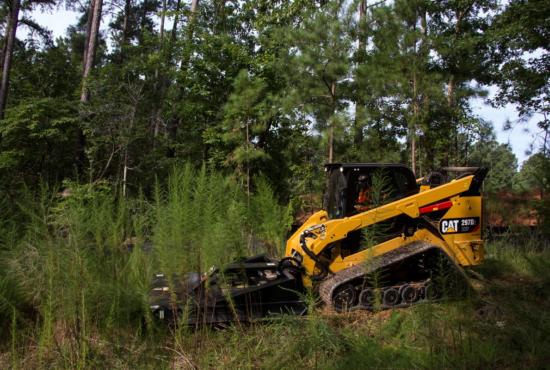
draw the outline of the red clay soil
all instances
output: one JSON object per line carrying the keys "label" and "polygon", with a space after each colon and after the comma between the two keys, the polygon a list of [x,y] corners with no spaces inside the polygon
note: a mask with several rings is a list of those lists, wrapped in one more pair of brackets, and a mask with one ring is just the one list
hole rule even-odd
{"label": "red clay soil", "polygon": [[511,192],[501,192],[487,197],[486,215],[488,224],[492,227],[498,227],[521,226],[534,227],[538,225],[538,216],[536,211],[533,207],[533,203],[541,200],[540,192],[534,190],[530,192],[521,194],[515,194]]}

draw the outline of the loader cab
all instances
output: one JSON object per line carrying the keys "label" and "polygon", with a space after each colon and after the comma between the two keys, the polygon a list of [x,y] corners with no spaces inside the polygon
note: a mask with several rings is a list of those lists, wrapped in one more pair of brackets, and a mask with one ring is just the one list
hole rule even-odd
{"label": "loader cab", "polygon": [[324,196],[323,207],[327,212],[330,219],[336,219],[351,216],[363,211],[357,207],[357,200],[362,187],[367,186],[373,193],[370,200],[373,204],[367,205],[373,208],[379,205],[418,193],[419,189],[414,175],[410,169],[404,165],[367,163],[350,163],[346,164],[332,163],[324,166],[327,173],[327,186]]}

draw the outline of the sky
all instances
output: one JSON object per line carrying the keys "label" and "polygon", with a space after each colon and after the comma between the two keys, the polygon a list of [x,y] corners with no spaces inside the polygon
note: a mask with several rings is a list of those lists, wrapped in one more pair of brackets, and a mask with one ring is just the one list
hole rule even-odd
{"label": "sky", "polygon": [[[485,99],[478,98],[471,101],[473,113],[492,123],[495,129],[497,136],[497,140],[502,143],[509,144],[518,159],[519,165],[528,158],[527,152],[535,140],[535,135],[537,131],[536,124],[538,117],[534,116],[527,122],[518,122],[518,116],[514,106],[510,104],[504,107],[498,108],[494,108],[485,103]],[[35,21],[45,27],[52,31],[54,38],[64,35],[68,26],[76,23],[78,18],[78,13],[62,9],[58,9],[48,13],[42,13],[39,11],[34,11],[32,15]],[[507,122],[512,122],[512,129],[506,130],[503,129]],[[493,96],[497,88],[489,88],[489,97]],[[108,22],[102,21],[102,29],[106,28]]]}

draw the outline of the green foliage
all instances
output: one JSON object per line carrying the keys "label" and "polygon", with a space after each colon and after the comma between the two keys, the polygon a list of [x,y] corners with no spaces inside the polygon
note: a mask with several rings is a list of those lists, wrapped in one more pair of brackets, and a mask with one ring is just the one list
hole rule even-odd
{"label": "green foliage", "polygon": [[331,130],[336,140],[340,142],[348,122],[345,111],[348,105],[346,101],[345,82],[349,72],[350,64],[350,56],[352,40],[350,36],[351,18],[348,5],[343,2],[335,1],[330,1],[320,7],[309,9],[299,27],[287,30],[286,41],[289,47],[287,59],[289,67],[286,71],[290,85],[287,90],[284,98],[284,103],[289,109],[302,111],[313,116],[315,120],[316,128],[321,134],[323,147],[319,148],[326,153],[329,145]]}
{"label": "green foliage", "polygon": [[541,231],[546,233],[550,225],[550,159],[542,153],[538,153],[533,155],[523,164],[521,169],[514,179],[514,187],[516,191],[534,195],[530,205],[536,210],[539,222],[541,226]]}
{"label": "green foliage", "polygon": [[237,176],[249,184],[251,173],[257,172],[258,163],[269,159],[260,141],[261,135],[267,130],[267,123],[270,118],[269,102],[266,98],[266,84],[262,79],[251,76],[244,70],[239,73],[235,80],[232,93],[229,97],[228,101],[224,108],[224,122],[221,133],[213,128],[204,134],[208,137],[207,143],[223,142],[226,150],[216,154],[211,158],[214,164],[221,162],[228,167],[233,168]]}
{"label": "green foliage", "polygon": [[[80,60],[73,60],[75,55],[68,39],[60,38],[54,44],[51,39],[41,43],[31,38],[27,43],[21,43],[16,49],[13,64],[10,75],[10,103],[8,107],[14,107],[29,100],[36,100],[48,98],[57,99],[57,104],[75,100],[75,88],[79,88],[81,67]],[[73,109],[76,107],[73,101]],[[51,108],[56,111],[55,106]]]}
{"label": "green foliage", "polygon": [[[192,271],[205,271],[213,265],[222,265],[237,258],[264,251],[277,255],[281,252],[291,221],[289,209],[278,204],[269,185],[265,179],[258,180],[255,194],[248,200],[235,182],[219,173],[207,170],[204,166],[198,172],[188,165],[183,168],[176,168],[170,176],[167,188],[156,186],[155,215],[152,240],[155,246],[155,252],[161,270],[167,273],[182,273]],[[258,245],[253,240],[261,241],[265,249],[258,250]]]}
{"label": "green foliage", "polygon": [[479,166],[486,167],[490,170],[484,183],[484,190],[490,193],[495,193],[500,191],[511,192],[514,187],[514,177],[517,171],[517,160],[509,145],[505,144],[500,144],[494,140],[484,141],[479,140],[471,149],[471,152],[468,158],[468,164],[474,166]]}
{"label": "green foliage", "polygon": [[[549,108],[548,93],[550,87],[549,72],[550,66],[548,56],[549,47],[547,41],[550,30],[548,23],[544,20],[550,9],[548,3],[540,0],[515,0],[509,2],[503,12],[496,17],[491,33],[499,47],[495,57],[499,63],[496,67],[494,79],[499,84],[500,90],[496,100],[500,104],[505,104],[511,102],[518,103],[517,108],[521,115],[527,115],[537,112],[542,114],[547,113]],[[530,53],[528,57],[524,57],[525,53]]]}
{"label": "green foliage", "polygon": [[217,173],[211,173],[203,166],[199,172],[194,170],[188,165],[182,169],[174,169],[168,181],[168,186],[165,192],[157,186],[155,205],[155,226],[153,230],[153,241],[160,268],[168,274],[192,271],[205,271],[212,265],[226,263],[239,256],[245,255],[248,235],[246,224],[246,204],[242,193],[234,183]]}
{"label": "green foliage", "polygon": [[[365,313],[333,314],[318,310],[305,317],[285,316],[245,326],[235,325],[223,330],[198,330],[182,335],[177,341],[171,333],[159,331],[151,338],[135,335],[136,331],[130,328],[110,337],[101,332],[94,334],[104,345],[99,345],[94,341],[89,341],[90,367],[180,368],[255,368],[278,369],[314,368],[323,369],[372,368],[420,368],[424,369],[509,367],[516,368],[545,368],[549,341],[547,334],[550,327],[549,300],[542,292],[548,287],[550,275],[547,250],[535,239],[523,234],[522,240],[506,239],[488,245],[488,258],[485,264],[475,269],[478,277],[475,281],[479,296],[474,295],[467,300],[430,304],[421,304],[411,308],[369,314]],[[19,353],[16,361],[27,366],[34,364],[31,353]],[[69,358],[59,356],[54,364],[58,367],[70,367]],[[22,337],[18,343],[25,344]]]}
{"label": "green foliage", "polygon": [[550,324],[550,317],[546,311],[550,303],[547,297],[539,293],[549,284],[550,269],[547,250],[526,234],[521,241],[505,240],[488,246],[488,263],[476,269],[483,279],[475,281],[481,296],[472,296],[469,300],[421,305],[401,310],[387,311],[374,314],[354,313],[336,315],[318,311],[303,319],[288,317],[257,325],[218,332],[196,333],[208,343],[197,347],[190,338],[187,347],[187,358],[198,367],[265,368],[309,368],[332,369],[367,368],[410,368],[439,369],[443,368],[546,367],[546,347],[549,341],[545,334]]}
{"label": "green foliage", "polygon": [[291,226],[293,221],[291,206],[282,207],[274,196],[274,193],[267,179],[263,178],[256,179],[256,190],[255,195],[251,200],[249,213],[250,221],[254,220],[252,230],[255,235],[262,240],[269,244],[267,249],[274,255],[280,255],[283,253],[286,241],[287,233]]}
{"label": "green foliage", "polygon": [[523,164],[520,171],[515,179],[515,189],[518,191],[537,191],[543,194],[548,192],[550,189],[550,159],[541,153],[539,153],[532,156],[526,161]]}
{"label": "green foliage", "polygon": [[[457,1],[400,1],[370,4],[358,15],[358,2],[326,1],[278,1],[268,4],[263,0],[235,4],[201,0],[196,13],[190,16],[188,3],[140,1],[114,9],[112,22],[107,26],[113,37],[108,48],[105,36],[100,34],[96,63],[89,81],[91,99],[78,108],[74,99],[79,95],[86,15],[61,38],[40,43],[33,37],[17,45],[11,76],[9,110],[11,115],[1,127],[21,128],[28,117],[37,116],[83,129],[83,139],[61,129],[70,140],[58,143],[59,135],[34,143],[32,150],[22,150],[17,143],[26,141],[23,131],[2,143],[2,163],[5,168],[21,167],[19,177],[36,184],[38,171],[49,182],[80,178],[92,181],[107,179],[129,192],[152,192],[156,177],[165,179],[174,163],[183,160],[198,165],[204,162],[237,178],[242,186],[252,190],[255,175],[263,173],[281,199],[287,199],[320,190],[317,174],[326,159],[330,136],[334,135],[334,161],[411,162],[413,139],[419,176],[445,165],[463,165],[469,160],[481,122],[471,111],[469,99],[484,95],[483,84],[497,83],[500,89],[497,102],[516,102],[523,113],[545,113],[545,89],[547,85],[545,27],[533,27],[543,21],[545,6],[536,1],[512,1],[501,9],[495,0]],[[60,168],[39,170],[28,165],[41,150]],[[166,14],[164,28],[155,27],[154,15]],[[85,146],[86,164],[78,162],[81,145]],[[545,133],[548,125],[544,118],[538,124]],[[530,58],[522,58],[524,52],[536,53]],[[43,149],[49,145],[57,150]]]}
{"label": "green foliage", "polygon": [[129,204],[113,195],[109,186],[102,184],[95,186],[80,186],[74,183],[68,183],[63,196],[53,193],[45,187],[39,196],[27,196],[28,202],[19,205],[29,219],[21,229],[20,237],[12,240],[4,246],[0,259],[3,267],[2,280],[6,282],[0,294],[5,303],[2,307],[4,317],[5,308],[10,307],[9,313],[15,310],[18,324],[25,332],[32,332],[37,341],[39,365],[45,367],[57,360],[51,354],[55,348],[63,348],[61,364],[65,367],[81,367],[87,360],[89,348],[89,339],[93,331],[119,328],[139,324],[140,318],[148,316],[147,307],[144,303],[149,289],[149,280],[152,273],[140,249],[130,250],[123,242],[129,236],[135,233],[129,214]]}
{"label": "green foliage", "polygon": [[547,40],[550,33],[550,27],[546,21],[546,15],[550,10],[548,2],[537,0],[515,0],[509,2],[504,10],[495,17],[495,21],[489,32],[497,47],[492,59],[492,66],[491,81],[499,86],[499,91],[494,99],[495,105],[502,106],[513,102],[522,120],[536,119],[538,128],[543,138],[540,142],[541,152],[547,153],[549,146],[550,123],[548,117],[550,110],[549,92],[550,88],[550,59],[548,55],[550,50]]}
{"label": "green foliage", "polygon": [[2,138],[0,145],[0,169],[4,174],[11,173],[11,182],[15,183],[22,180],[33,181],[42,178],[45,182],[58,180],[71,176],[73,172],[74,146],[76,141],[75,134],[78,123],[77,113],[72,103],[63,99],[47,98],[27,100],[8,110],[6,117],[0,126],[0,134]]}

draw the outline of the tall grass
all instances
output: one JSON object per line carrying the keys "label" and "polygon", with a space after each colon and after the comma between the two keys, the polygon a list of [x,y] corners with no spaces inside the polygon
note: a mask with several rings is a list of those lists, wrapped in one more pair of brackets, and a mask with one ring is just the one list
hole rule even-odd
{"label": "tall grass", "polygon": [[[161,270],[171,274],[192,271],[203,271],[213,265],[226,263],[236,258],[260,252],[269,252],[273,255],[280,254],[291,220],[289,209],[278,204],[267,182],[261,178],[257,181],[256,192],[249,201],[244,192],[229,178],[217,173],[208,171],[204,166],[196,172],[190,165],[183,168],[175,168],[165,189],[158,185],[155,196],[152,237]],[[264,248],[258,248],[257,240],[262,242]]]}
{"label": "tall grass", "polygon": [[[0,347],[9,355],[8,366],[28,368],[102,368],[115,359],[114,353],[135,345],[147,348],[138,353],[151,353],[170,338],[161,327],[156,326],[149,314],[148,293],[153,272],[182,273],[204,269],[214,264],[219,265],[250,252],[251,240],[261,238],[268,245],[276,246],[273,251],[280,250],[288,218],[276,219],[287,210],[275,203],[269,188],[260,182],[256,196],[248,201],[239,187],[222,175],[203,168],[197,170],[189,166],[174,169],[166,183],[159,183],[151,200],[142,197],[124,198],[107,183],[83,184],[67,183],[63,195],[45,187],[36,193],[28,192],[18,203],[21,215],[18,225],[5,218],[0,221],[3,231],[0,241],[0,326],[4,334]],[[159,336],[164,339],[152,346],[145,345]],[[0,356],[0,368],[5,365]]]}
{"label": "tall grass", "polygon": [[45,367],[61,355],[62,363],[70,367],[83,368],[88,361],[91,342],[95,341],[99,332],[124,328],[130,325],[138,325],[146,313],[142,301],[147,289],[150,271],[138,252],[131,252],[124,243],[125,239],[136,234],[129,212],[130,203],[115,196],[109,187],[104,184],[90,186],[71,186],[72,194],[65,198],[44,190],[30,202],[19,205],[29,219],[22,229],[20,238],[12,240],[5,248],[1,256],[4,283],[1,295],[14,311],[19,324],[31,332],[31,345],[36,346],[37,363]]}
{"label": "tall grass", "polygon": [[19,214],[0,214],[0,359],[0,368],[42,369],[127,368],[151,369],[174,368],[307,368],[330,369],[365,368],[449,368],[472,369],[503,368],[545,368],[549,362],[550,334],[550,253],[543,239],[528,236],[504,238],[487,246],[487,262],[476,269],[475,294],[463,299],[375,313],[335,314],[318,309],[314,296],[308,296],[310,314],[305,317],[283,317],[249,325],[236,325],[222,331],[180,329],[172,331],[150,318],[147,299],[151,277],[157,271],[178,274],[222,264],[235,258],[264,250],[274,254],[281,253],[289,220],[289,209],[279,205],[265,181],[257,180],[255,193],[250,199],[230,180],[215,172],[185,166],[174,169],[166,183],[159,182],[152,197],[123,198],[108,184],[66,184],[72,193],[65,197],[45,187],[18,200]]}
{"label": "tall grass", "polygon": [[[386,171],[382,170],[377,170],[372,174],[370,187],[369,190],[369,209],[374,209],[388,202],[391,196],[391,192],[392,188],[391,179]],[[380,223],[376,223],[362,229],[362,248],[369,249],[380,243],[390,235],[390,230],[392,226],[392,220]]]}

